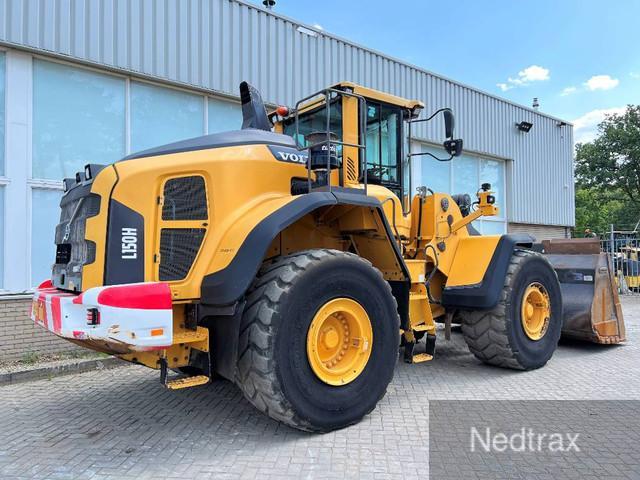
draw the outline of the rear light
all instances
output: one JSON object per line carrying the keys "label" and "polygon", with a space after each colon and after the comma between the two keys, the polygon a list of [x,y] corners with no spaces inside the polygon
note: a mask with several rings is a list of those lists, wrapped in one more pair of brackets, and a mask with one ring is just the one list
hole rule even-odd
{"label": "rear light", "polygon": [[86,317],[87,321],[87,325],[93,326],[101,324],[100,323],[100,313],[98,309],[96,308],[89,308],[91,309],[87,309],[87,315]]}

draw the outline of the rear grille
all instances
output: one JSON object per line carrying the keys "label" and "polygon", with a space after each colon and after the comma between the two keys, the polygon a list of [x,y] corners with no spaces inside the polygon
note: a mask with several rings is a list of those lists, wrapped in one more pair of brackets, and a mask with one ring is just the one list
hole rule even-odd
{"label": "rear grille", "polygon": [[64,198],[61,203],[61,211],[60,222],[67,222],[71,217],[76,209],[78,207],[78,211],[76,214],[76,218],[85,218],[94,216],[99,213],[100,203],[100,196],[96,194],[90,194],[87,196],[82,197],[66,202]]}
{"label": "rear grille", "polygon": [[85,235],[86,219],[94,216],[99,213],[100,205],[100,196],[91,193],[90,195],[65,203],[64,198],[61,204],[61,212],[60,223],[56,226],[55,241],[56,245],[67,244],[71,244],[71,255],[69,263],[79,265],[93,263],[95,260],[95,244],[85,240]]}
{"label": "rear grille", "polygon": [[190,176],[170,179],[166,182],[164,188],[164,201],[162,211],[162,220],[207,220],[207,200],[204,179],[200,176]]}
{"label": "rear grille", "polygon": [[205,235],[206,229],[194,228],[165,228],[161,230],[160,247],[159,281],[171,281],[180,280],[186,277],[189,272],[199,250]]}
{"label": "rear grille", "polygon": [[86,219],[98,215],[100,208],[100,196],[92,193],[80,194],[75,190],[63,196],[60,205],[61,209],[60,222],[56,227],[55,234],[55,242],[57,246],[56,261],[53,268],[52,277],[56,287],[65,289],[76,290],[81,289],[82,266],[95,262],[96,252],[96,247],[95,243],[85,240]]}

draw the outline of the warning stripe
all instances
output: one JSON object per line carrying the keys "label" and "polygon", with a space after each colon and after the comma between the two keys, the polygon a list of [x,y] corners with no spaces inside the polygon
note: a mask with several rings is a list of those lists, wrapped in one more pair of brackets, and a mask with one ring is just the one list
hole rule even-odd
{"label": "warning stripe", "polygon": [[[31,316],[34,322],[55,333],[60,333],[62,329],[61,298],[66,297],[72,297],[76,295],[68,292],[61,292],[54,288],[44,288],[36,291],[33,296]],[[37,318],[39,313],[41,318]]]}
{"label": "warning stripe", "polygon": [[51,298],[51,306],[53,325],[53,332],[59,334],[61,330],[61,315],[60,300],[60,296],[56,296],[52,295]]}

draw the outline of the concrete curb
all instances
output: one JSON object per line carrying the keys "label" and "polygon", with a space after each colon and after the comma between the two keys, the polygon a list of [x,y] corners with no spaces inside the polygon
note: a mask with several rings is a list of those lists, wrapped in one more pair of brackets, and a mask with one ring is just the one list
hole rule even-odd
{"label": "concrete curb", "polygon": [[78,362],[60,365],[36,368],[29,370],[5,373],[0,374],[0,386],[17,383],[32,381],[59,376],[86,372],[95,370],[110,369],[127,365],[127,363],[115,357],[109,357],[105,358],[80,360]]}

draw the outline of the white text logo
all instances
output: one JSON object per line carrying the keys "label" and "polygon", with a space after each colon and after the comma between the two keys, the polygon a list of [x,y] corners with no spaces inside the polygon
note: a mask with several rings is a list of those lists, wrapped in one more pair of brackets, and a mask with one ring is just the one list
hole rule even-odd
{"label": "white text logo", "polygon": [[471,432],[470,444],[472,453],[478,450],[501,452],[509,451],[514,452],[572,452],[570,451],[580,452],[580,448],[577,444],[579,434],[545,433],[534,432],[532,428],[525,429],[524,426],[519,432],[508,435],[501,432],[492,434],[490,427],[485,429],[484,436],[473,426]]}
{"label": "white text logo", "polygon": [[122,230],[122,235],[121,239],[122,247],[121,255],[122,259],[137,259],[137,228],[124,227]]}

